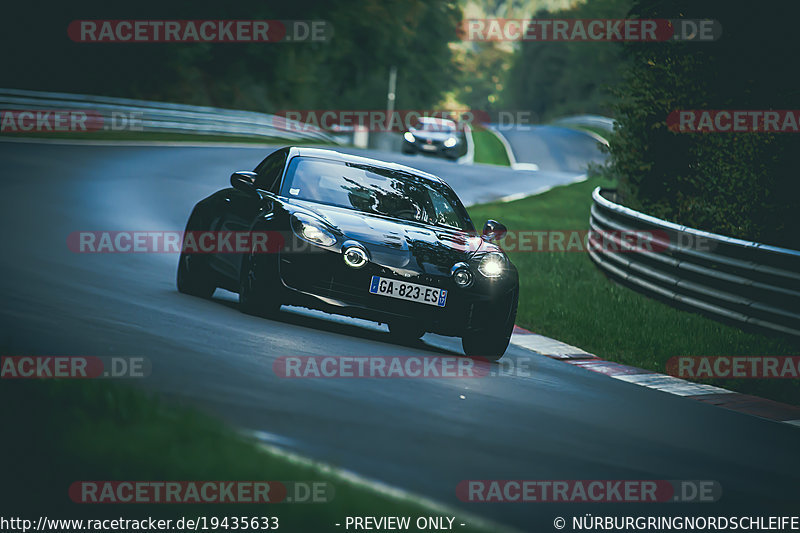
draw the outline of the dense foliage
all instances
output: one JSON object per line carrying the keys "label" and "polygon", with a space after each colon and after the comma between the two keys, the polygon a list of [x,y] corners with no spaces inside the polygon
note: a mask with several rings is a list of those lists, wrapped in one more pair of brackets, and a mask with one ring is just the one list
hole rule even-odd
{"label": "dense foliage", "polygon": [[[456,29],[462,15],[455,3],[447,0],[409,0],[400,2],[377,0],[295,0],[291,2],[266,2],[259,0],[207,3],[184,0],[169,1],[143,0],[126,4],[95,0],[47,4],[46,10],[37,2],[15,2],[6,7],[5,42],[16,44],[16,51],[6,50],[0,75],[0,87],[26,88],[131,97],[270,111],[285,109],[384,109],[386,102],[389,69],[393,65],[398,68],[397,107],[407,109],[432,106],[455,81],[449,42],[457,40]],[[68,38],[67,28],[70,21],[86,19],[112,20],[219,19],[325,19],[333,25],[333,39],[326,43],[225,43],[221,44],[127,43],[75,43]]]}
{"label": "dense foliage", "polygon": [[[611,42],[547,42],[523,41],[514,57],[502,99],[505,108],[530,110],[543,121],[569,114],[592,113],[609,114],[611,101],[610,88],[618,84],[620,80],[622,60],[622,48],[620,44]],[[534,18],[582,19],[595,18],[621,19],[625,17],[632,4],[632,0],[590,0],[569,9],[550,12],[539,11]]]}
{"label": "dense foliage", "polygon": [[676,222],[732,236],[800,249],[800,184],[796,162],[800,147],[800,133],[727,132],[723,133],[676,133],[667,129],[666,118],[674,110],[764,110],[799,109],[798,73],[793,63],[799,49],[795,23],[800,13],[800,4],[789,2],[767,6],[716,0],[637,0],[631,15],[649,18],[714,18],[722,24],[722,39],[708,43],[641,43],[625,45],[626,71],[613,112],[620,126],[610,144],[611,170],[620,182],[620,188],[627,205]]}

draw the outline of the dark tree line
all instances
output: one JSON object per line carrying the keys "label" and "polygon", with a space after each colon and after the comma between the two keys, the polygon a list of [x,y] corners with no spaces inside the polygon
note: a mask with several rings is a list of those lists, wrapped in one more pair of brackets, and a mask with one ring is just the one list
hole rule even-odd
{"label": "dark tree line", "polygon": [[[17,2],[5,7],[4,50],[0,86],[119,96],[269,111],[284,109],[380,109],[385,107],[389,67],[398,67],[397,105],[406,108],[431,107],[452,84],[455,76],[448,42],[456,40],[456,27],[462,14],[454,3],[443,0],[384,1],[380,0],[296,0],[285,2],[252,0],[208,3],[185,0],[164,1],[146,0],[124,3],[95,0],[79,0],[75,2]],[[67,38],[68,23],[81,19],[123,20],[142,19],[278,19],[325,19],[333,25],[333,38],[327,43],[208,43],[174,44],[76,43]]]}
{"label": "dark tree line", "polygon": [[795,23],[800,17],[800,3],[773,0],[756,4],[714,0],[590,0],[569,10],[537,13],[535,18],[598,18],[715,19],[722,25],[722,37],[713,42],[592,43],[588,42],[523,42],[513,56],[501,100],[505,108],[532,110],[543,121],[573,113],[598,113],[616,117],[620,127],[611,140],[609,171],[619,180],[621,193],[627,205],[673,221],[727,235],[800,249],[800,177],[796,166],[800,149],[800,133],[729,132],[725,133],[680,133],[669,130],[666,117],[676,110],[800,110],[800,71],[793,65],[800,49]]}
{"label": "dark tree line", "polygon": [[723,0],[637,0],[630,15],[646,18],[714,18],[722,24],[722,38],[712,43],[626,43],[624,82],[616,92],[615,115],[620,127],[611,141],[611,171],[620,179],[620,189],[627,204],[672,221],[736,237],[800,249],[800,179],[797,162],[800,151],[800,133],[727,132],[723,133],[679,133],[668,130],[666,118],[674,110],[776,110],[800,108],[800,74],[793,64],[800,48],[795,26],[800,14],[800,4],[789,2],[736,3]]}
{"label": "dark tree line", "polygon": [[[609,115],[612,102],[611,88],[619,84],[623,67],[622,46],[617,42],[548,42],[522,41],[514,56],[504,92],[501,99],[505,108],[532,110],[542,121],[566,115],[588,113]],[[540,11],[533,17],[539,19],[580,19],[601,18],[624,19],[632,4],[632,0],[589,0],[570,9],[552,12]]]}

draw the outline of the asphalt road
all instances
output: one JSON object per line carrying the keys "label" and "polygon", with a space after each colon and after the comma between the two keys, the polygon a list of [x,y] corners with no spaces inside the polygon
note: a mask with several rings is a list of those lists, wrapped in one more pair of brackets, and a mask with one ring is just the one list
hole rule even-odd
{"label": "asphalt road", "polygon": [[[421,155],[406,155],[398,153],[387,153],[376,150],[365,150],[340,148],[341,151],[363,155],[380,159],[387,159],[430,172],[443,178],[455,189],[464,204],[468,206],[479,203],[484,203],[512,196],[525,196],[537,193],[546,188],[572,183],[584,175],[587,159],[583,164],[584,170],[580,170],[578,164],[571,168],[554,166],[546,171],[522,171],[500,166],[479,164],[458,164],[436,157]],[[473,221],[478,225],[484,221]]]}
{"label": "asphalt road", "polygon": [[[275,443],[300,453],[526,531],[551,531],[554,516],[656,513],[724,514],[763,511],[766,504],[787,505],[800,501],[800,432],[797,428],[717,408],[609,378],[510,346],[504,359],[505,367],[525,362],[530,371],[476,379],[281,379],[272,372],[273,360],[284,355],[400,355],[461,354],[459,340],[427,335],[412,347],[391,343],[384,327],[289,309],[274,321],[239,314],[232,294],[219,290],[210,302],[177,293],[174,281],[177,257],[169,254],[76,254],[66,248],[67,234],[82,230],[182,230],[193,203],[226,184],[232,170],[252,168],[267,152],[264,148],[108,147],[0,143],[2,162],[0,209],[4,248],[0,260],[0,347],[9,354],[143,355],[152,359],[153,374],[140,385],[217,415],[235,426],[270,433]],[[720,482],[724,498],[717,504],[584,505],[463,503],[456,498],[455,486],[464,479],[706,479]],[[500,168],[460,165],[421,158],[411,161],[448,179],[462,196],[471,201],[543,186],[547,173],[517,175]]]}
{"label": "asphalt road", "polygon": [[583,131],[569,128],[553,126],[528,126],[512,128],[495,126],[495,130],[506,138],[512,150],[517,163],[535,164],[543,171],[586,172],[587,163],[595,163],[599,164],[605,162],[606,156],[598,149],[598,141],[591,135]]}

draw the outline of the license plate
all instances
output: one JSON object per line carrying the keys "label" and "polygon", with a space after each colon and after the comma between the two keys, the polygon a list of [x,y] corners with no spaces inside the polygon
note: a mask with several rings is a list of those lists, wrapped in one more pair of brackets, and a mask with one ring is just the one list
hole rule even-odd
{"label": "license plate", "polygon": [[436,147],[435,145],[431,145],[425,144],[426,145],[422,145],[423,150],[425,150],[432,151],[436,149]]}
{"label": "license plate", "polygon": [[448,290],[435,288],[413,283],[405,282],[397,280],[372,276],[369,291],[370,293],[441,307],[445,307]]}

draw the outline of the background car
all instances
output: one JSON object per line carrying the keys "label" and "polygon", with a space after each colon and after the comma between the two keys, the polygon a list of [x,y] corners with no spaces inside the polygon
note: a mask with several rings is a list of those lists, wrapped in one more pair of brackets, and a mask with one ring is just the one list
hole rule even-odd
{"label": "background car", "polygon": [[455,161],[462,153],[462,140],[454,121],[447,119],[428,117],[421,117],[416,124],[404,133],[402,151],[407,154],[423,153],[443,156]]}
{"label": "background car", "polygon": [[238,293],[241,309],[250,314],[271,315],[284,303],[387,323],[391,333],[403,339],[417,339],[427,332],[460,337],[466,355],[499,359],[507,348],[516,315],[519,286],[516,268],[494,241],[506,233],[504,225],[490,220],[479,237],[464,206],[449,186],[435,176],[404,166],[320,149],[289,147],[272,152],[253,172],[241,171],[231,175],[232,188],[224,189],[197,203],[189,219],[186,231],[238,231],[261,232],[282,238],[282,246],[268,252],[191,254],[185,247],[180,257],[177,279],[179,291],[209,298],[217,286]]}

